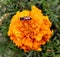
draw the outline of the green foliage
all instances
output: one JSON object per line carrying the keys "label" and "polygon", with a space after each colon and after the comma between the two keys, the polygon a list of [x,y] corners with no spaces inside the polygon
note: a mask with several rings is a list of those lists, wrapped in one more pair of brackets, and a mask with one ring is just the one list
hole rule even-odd
{"label": "green foliage", "polygon": [[[2,33],[2,35],[0,35],[0,55],[3,57],[60,57],[60,4],[59,6],[60,0],[1,0],[0,3],[0,18],[2,21],[1,20],[2,24],[0,26],[0,33]],[[35,51],[31,51],[27,53],[26,53],[22,50],[21,50],[15,46],[15,44],[11,41],[7,35],[8,28],[10,23],[11,18],[16,12],[17,11],[21,11],[25,9],[29,9],[30,10],[31,9],[31,5],[35,5],[39,8],[42,9],[42,10],[44,14],[44,15],[48,15],[52,23],[52,25],[51,29],[55,30],[54,31],[53,35],[50,40],[51,41],[45,44],[47,45],[42,46],[43,50],[40,52]],[[4,16],[4,14],[8,14],[6,13],[10,14],[5,17]],[[5,18],[2,19],[3,16]]]}

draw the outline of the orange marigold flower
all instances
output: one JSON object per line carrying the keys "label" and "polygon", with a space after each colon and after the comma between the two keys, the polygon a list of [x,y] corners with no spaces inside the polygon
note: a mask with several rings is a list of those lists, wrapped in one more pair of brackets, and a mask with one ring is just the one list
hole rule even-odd
{"label": "orange marigold flower", "polygon": [[44,16],[41,10],[37,8],[34,6],[32,6],[31,11],[27,10],[24,10],[21,12],[18,11],[12,18],[10,24],[8,34],[9,37],[10,35],[10,38],[16,45],[17,46],[22,49],[24,49],[25,52],[27,52],[31,50],[41,51],[41,45],[43,45],[47,42],[48,42],[51,37],[52,33],[51,29],[50,31],[51,23],[49,20],[48,16]]}

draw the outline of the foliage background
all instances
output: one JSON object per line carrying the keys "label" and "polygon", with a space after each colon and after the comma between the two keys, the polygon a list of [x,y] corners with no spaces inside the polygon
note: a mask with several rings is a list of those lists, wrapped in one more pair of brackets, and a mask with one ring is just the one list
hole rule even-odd
{"label": "foliage background", "polygon": [[[0,0],[0,57],[60,57],[60,0]],[[40,52],[35,51],[31,51],[27,53],[26,53],[22,50],[21,50],[15,46],[15,44],[11,41],[10,40],[8,36],[7,37],[7,33],[9,25],[11,18],[16,12],[16,11],[20,10],[18,11],[21,11],[25,9],[29,9],[30,10],[31,9],[31,5],[35,5],[43,11],[44,15],[48,15],[50,19],[51,23],[52,21],[52,27],[50,28],[54,30],[54,32],[50,40],[50,42],[46,43],[43,47],[42,45],[43,50]]]}

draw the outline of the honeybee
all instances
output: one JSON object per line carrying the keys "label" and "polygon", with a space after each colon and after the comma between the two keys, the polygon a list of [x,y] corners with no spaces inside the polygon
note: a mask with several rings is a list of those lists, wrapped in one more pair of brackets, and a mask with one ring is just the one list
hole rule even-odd
{"label": "honeybee", "polygon": [[21,17],[20,20],[31,20],[32,18],[28,16],[23,16],[25,17]]}

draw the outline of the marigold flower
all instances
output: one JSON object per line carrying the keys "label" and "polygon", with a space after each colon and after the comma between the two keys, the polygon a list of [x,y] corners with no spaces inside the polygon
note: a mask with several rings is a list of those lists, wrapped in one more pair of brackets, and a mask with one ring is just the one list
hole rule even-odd
{"label": "marigold flower", "polygon": [[[8,34],[9,37],[10,35],[10,38],[16,45],[17,46],[21,49],[22,49],[26,52],[30,51],[31,50],[41,51],[41,45],[43,45],[47,42],[48,42],[51,37],[52,33],[51,29],[50,31],[51,23],[49,20],[48,16],[44,16],[41,10],[34,6],[32,6],[31,11],[27,10],[24,10],[21,12],[18,11],[12,18],[10,24]],[[28,19],[30,17],[33,19],[29,20],[20,20],[21,17],[26,17],[27,16],[29,17],[25,19]]]}

